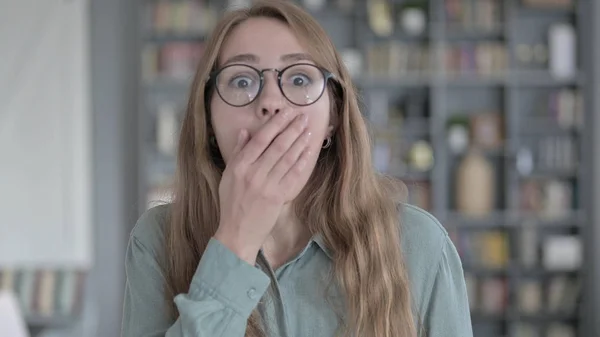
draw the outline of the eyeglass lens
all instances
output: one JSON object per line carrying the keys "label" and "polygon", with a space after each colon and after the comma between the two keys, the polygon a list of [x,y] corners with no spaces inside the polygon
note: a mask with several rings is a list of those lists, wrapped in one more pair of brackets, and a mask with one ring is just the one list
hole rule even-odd
{"label": "eyeglass lens", "polygon": [[[320,98],[325,87],[325,79],[323,73],[318,67],[308,64],[298,64],[286,68],[280,75],[280,87],[283,94],[291,103],[298,105],[310,105]],[[254,100],[260,92],[261,88],[261,76],[259,71],[249,66],[243,65],[234,65],[223,68],[216,77],[217,90],[224,101],[230,105],[241,106],[248,104]]]}

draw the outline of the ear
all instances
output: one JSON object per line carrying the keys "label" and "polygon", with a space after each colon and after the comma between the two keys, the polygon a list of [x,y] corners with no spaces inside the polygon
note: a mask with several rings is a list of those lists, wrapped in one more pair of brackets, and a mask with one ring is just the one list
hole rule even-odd
{"label": "ear", "polygon": [[334,127],[333,125],[329,125],[327,129],[326,137],[327,135],[327,137],[331,137],[333,135]]}

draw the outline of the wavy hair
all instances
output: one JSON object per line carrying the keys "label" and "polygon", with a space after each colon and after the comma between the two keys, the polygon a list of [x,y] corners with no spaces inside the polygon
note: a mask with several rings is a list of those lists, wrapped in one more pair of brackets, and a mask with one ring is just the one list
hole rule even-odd
{"label": "wavy hair", "polygon": [[[310,179],[294,202],[293,208],[300,221],[308,226],[312,234],[320,234],[333,256],[332,280],[344,296],[346,320],[340,325],[343,335],[382,337],[416,337],[416,321],[413,315],[408,277],[400,245],[398,206],[399,189],[404,187],[401,183],[377,173],[372,165],[370,135],[366,122],[360,110],[356,92],[347,70],[323,28],[306,12],[289,1],[255,1],[250,8],[228,11],[218,23],[209,39],[193,81],[179,140],[173,203],[170,208],[169,223],[166,234],[165,285],[166,301],[175,319],[179,316],[172,300],[178,293],[186,293],[203,252],[217,229],[220,218],[218,188],[224,167],[224,163],[219,151],[209,140],[212,133],[209,105],[214,89],[207,85],[206,79],[219,63],[218,57],[224,41],[233,28],[249,18],[266,17],[282,21],[289,27],[318,65],[336,74],[337,81],[328,83],[328,91],[331,98],[331,119],[334,124],[333,144],[321,153]],[[261,319],[256,309],[247,322],[246,337],[259,337],[264,335]]]}

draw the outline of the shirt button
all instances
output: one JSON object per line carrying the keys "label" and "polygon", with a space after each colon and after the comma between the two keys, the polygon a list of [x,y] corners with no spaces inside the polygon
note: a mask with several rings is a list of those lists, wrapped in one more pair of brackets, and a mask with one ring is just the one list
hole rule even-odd
{"label": "shirt button", "polygon": [[254,288],[250,288],[247,293],[248,297],[251,299],[255,299],[256,295],[256,289]]}

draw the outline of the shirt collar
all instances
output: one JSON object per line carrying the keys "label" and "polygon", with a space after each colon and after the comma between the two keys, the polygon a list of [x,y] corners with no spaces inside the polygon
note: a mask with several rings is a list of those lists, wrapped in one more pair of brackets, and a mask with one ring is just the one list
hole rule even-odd
{"label": "shirt collar", "polygon": [[313,240],[319,247],[329,258],[333,260],[333,255],[331,251],[326,245],[321,234],[316,234],[313,236]]}

